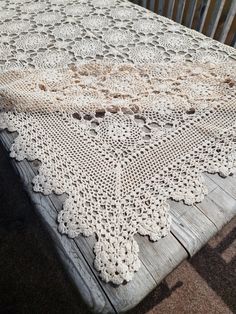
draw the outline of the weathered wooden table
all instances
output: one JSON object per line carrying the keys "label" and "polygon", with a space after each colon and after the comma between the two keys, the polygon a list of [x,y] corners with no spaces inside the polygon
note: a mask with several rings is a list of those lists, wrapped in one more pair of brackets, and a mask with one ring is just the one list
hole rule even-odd
{"label": "weathered wooden table", "polygon": [[[12,158],[13,166],[21,178],[25,188],[31,198],[36,210],[51,236],[63,264],[77,288],[79,293],[90,308],[97,313],[112,313],[123,312],[135,306],[150,292],[175,268],[185,259],[192,256],[236,214],[236,175],[224,179],[217,175],[205,175],[209,193],[204,201],[194,206],[187,206],[180,202],[171,202],[172,229],[171,234],[157,242],[150,242],[147,237],[135,236],[140,248],[139,254],[142,265],[131,282],[118,286],[107,284],[100,280],[97,272],[93,266],[94,255],[93,248],[95,240],[92,236],[87,238],[80,236],[74,240],[58,233],[56,218],[66,196],[59,196],[53,195],[45,196],[32,190],[32,180],[36,173],[39,162],[29,162],[25,160],[18,162]],[[0,134],[0,139],[8,151],[17,133],[10,133],[3,130]]]}
{"label": "weathered wooden table", "polygon": [[[185,259],[192,256],[236,214],[236,175],[224,179],[216,175],[205,175],[209,193],[204,201],[194,206],[187,206],[180,202],[171,202],[172,229],[170,235],[155,243],[149,241],[147,237],[136,236],[140,251],[139,255],[142,265],[131,282],[118,286],[101,281],[98,273],[93,266],[94,257],[93,248],[96,238],[80,236],[72,240],[58,232],[56,219],[66,195],[59,196],[53,195],[46,196],[32,191],[32,180],[36,173],[39,165],[39,161],[29,162],[25,160],[18,162],[12,158],[13,166],[21,178],[25,188],[31,198],[37,212],[50,233],[61,260],[82,297],[91,309],[97,313],[112,313],[123,312],[135,306],[152,290],[159,284],[161,280]],[[180,35],[181,27],[170,22],[164,21],[161,26],[155,15],[122,0],[102,1],[112,8],[98,5],[103,2],[90,0],[75,10],[75,4],[71,5],[67,8],[63,1],[52,1],[52,5],[56,6],[56,12],[65,23],[66,36],[74,36],[72,44],[67,40],[58,42],[57,48],[54,38],[63,38],[64,31],[57,27],[57,15],[40,13],[34,10],[41,10],[42,2],[18,7],[16,14],[23,12],[29,23],[35,19],[42,31],[41,23],[50,26],[53,22],[57,29],[49,39],[45,34],[34,35],[34,41],[24,35],[16,41],[19,45],[24,41],[24,49],[39,51],[40,58],[29,59],[27,53],[15,54],[13,60],[18,57],[36,66],[42,63],[59,66],[65,55],[59,50],[69,46],[71,62],[77,59],[101,57],[113,58],[116,54],[119,58],[132,60],[132,56],[137,62],[156,61],[171,58],[184,58],[182,52],[179,56],[176,52],[186,50],[186,58],[190,58],[186,46],[197,36],[191,51],[195,51],[195,56],[200,60],[208,57],[208,47],[209,41],[205,44],[200,34],[191,33],[186,29],[182,30],[184,35]],[[8,152],[16,134],[4,131],[0,131],[0,139]],[[54,48],[50,51],[42,52],[38,46],[45,43],[45,39]],[[220,59],[225,58],[225,54],[215,52],[214,57]],[[83,40],[84,49],[80,49],[75,43]],[[5,52],[10,54],[11,50],[4,41]],[[8,17],[15,14],[11,9],[7,10]],[[11,26],[6,23],[7,31],[12,31]],[[120,40],[114,40],[112,30]],[[110,23],[107,30],[103,32],[106,23]],[[165,37],[164,31],[168,31],[169,36]],[[169,35],[175,33],[175,40]],[[120,6],[118,11],[114,11],[116,6]],[[234,55],[230,49],[227,54]],[[97,26],[97,21],[101,24],[103,27]],[[48,18],[53,20],[48,25]],[[67,23],[72,23],[68,30]],[[91,49],[91,42],[96,45]],[[150,26],[152,33],[149,37]],[[64,16],[59,14],[60,9]],[[122,31],[126,26],[126,32]],[[161,31],[155,28],[161,27]],[[91,16],[95,19],[90,21]]]}

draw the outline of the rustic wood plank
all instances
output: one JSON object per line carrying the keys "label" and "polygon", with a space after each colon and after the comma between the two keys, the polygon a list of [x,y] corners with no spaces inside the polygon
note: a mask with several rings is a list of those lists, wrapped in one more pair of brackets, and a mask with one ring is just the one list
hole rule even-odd
{"label": "rustic wood plank", "polygon": [[182,261],[188,257],[187,251],[183,247],[176,239],[171,233],[169,235],[157,242],[152,242],[146,237],[142,237],[137,235],[136,239],[139,245],[142,259],[143,262],[158,284],[162,280],[170,273],[170,269],[173,270]]}
{"label": "rustic wood plank", "polygon": [[[172,232],[180,242],[187,250],[191,256],[195,254],[212,236],[236,215],[236,200],[231,195],[236,196],[236,192],[235,185],[236,181],[235,177],[231,177],[224,179],[217,175],[211,175],[205,174],[204,176],[209,193],[201,203],[197,203],[196,205],[188,207],[181,202],[171,202],[171,211],[173,223],[172,224]],[[225,191],[229,193],[228,195]]]}
{"label": "rustic wood plank", "polygon": [[155,4],[157,0],[151,0],[150,5],[150,10],[154,12],[155,10]]}
{"label": "rustic wood plank", "polygon": [[179,0],[178,3],[177,9],[176,20],[175,18],[176,22],[181,23],[183,18],[184,8],[185,8],[186,0]]}
{"label": "rustic wood plank", "polygon": [[194,206],[187,206],[182,203],[184,202],[178,202],[170,201],[172,222],[171,231],[173,234],[180,242],[185,248],[188,252],[191,257],[217,232],[217,228],[207,216],[200,210]]}
{"label": "rustic wood plank", "polygon": [[232,45],[235,49],[236,47],[236,34],[235,34],[233,40]]}
{"label": "rustic wood plank", "polygon": [[173,15],[174,6],[175,2],[175,0],[169,0],[169,2],[167,12],[167,17],[171,19]]}
{"label": "rustic wood plank", "polygon": [[155,0],[154,1],[154,12],[158,14],[162,14],[160,13],[159,13],[158,9],[159,5],[159,1]]}
{"label": "rustic wood plank", "polygon": [[210,193],[217,188],[218,185],[207,175],[209,174],[203,174],[203,177],[205,181],[205,185],[206,185],[208,190],[208,194]]}
{"label": "rustic wood plank", "polygon": [[[231,177],[224,179],[216,175],[212,175],[204,174],[205,182],[208,188],[208,194],[202,202],[192,206],[187,206],[180,202],[171,202],[172,226],[172,232],[180,242],[184,246],[191,256],[195,254],[216,232],[236,214],[236,201],[229,195],[227,196],[225,192],[218,186],[221,185],[230,193],[236,196],[236,192],[235,185],[236,181],[235,177]],[[225,208],[223,213],[221,208]],[[215,202],[213,207],[212,202]],[[211,180],[213,176],[214,180]]]}
{"label": "rustic wood plank", "polygon": [[234,0],[233,0],[230,8],[225,21],[222,32],[221,33],[219,40],[220,42],[224,43],[226,39],[232,23],[236,13],[236,1]]}
{"label": "rustic wood plank", "polygon": [[[200,203],[196,205],[215,225],[218,230],[219,230],[236,215],[236,200],[228,193],[220,187],[218,186],[214,191],[210,193],[208,197],[206,198]],[[231,188],[229,182],[228,184],[226,179],[225,182],[225,189],[229,189],[228,188],[232,191],[233,189],[235,194],[235,187]]]}
{"label": "rustic wood plank", "polygon": [[226,178],[224,178],[218,175],[214,174],[207,174],[206,177],[212,182],[217,186],[221,187],[222,189],[223,190],[229,194],[235,199],[236,199],[236,174],[229,176]]}
{"label": "rustic wood plank", "polygon": [[205,22],[208,11],[211,1],[212,0],[208,0],[205,5],[203,16],[202,16],[200,25],[199,30],[201,32],[202,32]]}
{"label": "rustic wood plank", "polygon": [[159,15],[163,15],[164,11],[164,0],[159,0],[158,3],[158,7],[157,11]]}
{"label": "rustic wood plank", "polygon": [[197,1],[195,0],[189,0],[187,3],[188,6],[185,20],[185,26],[186,26],[191,28],[192,27],[193,19],[195,14],[197,3]]}
{"label": "rustic wood plank", "polygon": [[142,7],[147,8],[147,0],[142,0]]}
{"label": "rustic wood plank", "polygon": [[206,32],[206,35],[212,38],[214,37],[221,15],[225,2],[225,0],[215,0],[215,5],[213,10],[211,14],[211,18]]}

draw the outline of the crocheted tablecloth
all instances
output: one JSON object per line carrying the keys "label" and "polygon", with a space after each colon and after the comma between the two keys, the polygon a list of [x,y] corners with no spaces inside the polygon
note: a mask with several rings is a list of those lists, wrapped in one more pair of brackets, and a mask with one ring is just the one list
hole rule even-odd
{"label": "crocheted tablecloth", "polygon": [[218,173],[225,177],[234,171],[236,156],[236,100],[236,51],[201,34],[125,1],[119,0],[44,0],[40,1],[16,0],[1,0],[0,8],[0,127],[19,133],[11,149],[11,157],[18,159],[41,160],[39,174],[33,179],[34,190],[46,194],[54,192],[58,194],[67,193],[68,197],[58,217],[59,231],[75,238],[81,233],[86,236],[96,233],[97,239],[95,247],[95,266],[104,280],[118,284],[132,279],[134,272],[139,269],[138,246],[134,239],[136,233],[149,236],[154,242],[169,233],[170,223],[168,199],[181,200],[188,204],[201,201],[207,192],[202,175],[203,172]]}

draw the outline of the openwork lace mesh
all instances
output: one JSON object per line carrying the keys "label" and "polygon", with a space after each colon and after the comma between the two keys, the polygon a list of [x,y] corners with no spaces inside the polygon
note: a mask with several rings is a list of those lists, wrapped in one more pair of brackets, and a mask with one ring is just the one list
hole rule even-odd
{"label": "openwork lace mesh", "polygon": [[124,1],[114,0],[62,1],[58,0],[30,1],[3,0],[0,4],[2,8],[0,12],[0,57],[1,61],[0,84],[0,126],[19,133],[11,149],[11,157],[18,159],[41,160],[40,172],[33,180],[34,190],[46,194],[54,192],[58,194],[67,193],[68,197],[58,217],[59,231],[73,238],[81,233],[86,236],[97,234],[95,266],[104,280],[118,284],[132,279],[134,272],[139,269],[138,246],[134,239],[136,233],[149,236],[154,242],[169,233],[170,223],[168,199],[181,200],[188,204],[201,201],[207,192],[202,176],[202,172],[219,173],[225,177],[234,171],[236,156],[236,75],[235,50],[175,23]]}

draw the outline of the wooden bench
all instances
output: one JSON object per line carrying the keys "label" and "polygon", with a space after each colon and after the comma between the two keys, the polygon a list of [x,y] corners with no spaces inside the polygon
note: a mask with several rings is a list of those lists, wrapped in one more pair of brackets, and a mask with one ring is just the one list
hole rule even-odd
{"label": "wooden bench", "polygon": [[[32,190],[32,180],[36,173],[39,165],[38,161],[29,162],[25,160],[18,162],[12,158],[12,163],[23,183],[26,190],[30,196],[37,212],[50,234],[63,264],[77,288],[79,293],[91,310],[97,313],[114,313],[127,311],[136,305],[150,292],[175,268],[185,259],[192,256],[236,214],[236,175],[224,179],[216,175],[205,175],[206,182],[209,190],[208,196],[200,203],[193,206],[187,206],[180,202],[171,202],[172,227],[171,232],[167,237],[157,242],[150,242],[147,237],[135,236],[140,248],[139,254],[142,265],[131,282],[118,286],[107,284],[100,280],[98,272],[94,269],[93,264],[94,257],[93,248],[95,240],[93,236],[87,238],[80,236],[72,240],[58,232],[56,218],[66,196],[59,196],[53,195],[45,196]],[[5,131],[0,131],[0,138],[6,150],[10,149],[16,134]]]}
{"label": "wooden bench", "polygon": [[236,35],[235,31],[236,27],[236,1],[216,0],[178,0],[129,0],[132,2],[148,9],[160,15],[165,16],[175,21],[200,32],[223,43],[236,47]]}

